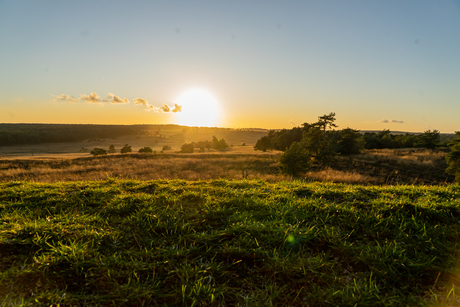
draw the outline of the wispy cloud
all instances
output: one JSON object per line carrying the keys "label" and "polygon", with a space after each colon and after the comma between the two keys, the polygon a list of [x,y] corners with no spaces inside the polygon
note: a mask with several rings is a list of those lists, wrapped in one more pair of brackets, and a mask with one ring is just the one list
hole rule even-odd
{"label": "wispy cloud", "polygon": [[50,95],[54,97],[55,98],[51,100],[53,101],[64,101],[77,102],[78,100],[79,99],[75,99],[75,98],[65,94],[62,94],[58,96],[54,95]]}
{"label": "wispy cloud", "polygon": [[116,95],[112,93],[108,93],[107,96],[108,99],[110,99],[109,102],[112,103],[129,103],[129,100],[127,98],[123,98],[123,99]]}
{"label": "wispy cloud", "polygon": [[136,98],[133,100],[134,104],[138,105],[142,105],[146,107],[146,111],[157,111],[154,109],[158,109],[151,105],[150,105],[146,99],[142,98],[138,97],[140,98]]}
{"label": "wispy cloud", "polygon": [[145,106],[147,111],[151,111],[159,113],[167,113],[172,112],[176,113],[178,112],[182,112],[182,106],[175,104],[173,108],[164,103],[162,107],[156,107],[151,105],[146,99],[142,98],[136,98],[133,100],[135,105],[143,105]]}
{"label": "wispy cloud", "polygon": [[174,109],[173,107],[172,112],[176,113],[178,112],[182,112],[182,106],[181,106],[177,104],[175,104]]}
{"label": "wispy cloud", "polygon": [[164,104],[162,108],[161,106],[161,111],[166,112],[170,112],[171,108],[166,104]]}
{"label": "wispy cloud", "polygon": [[89,103],[97,103],[104,102],[100,99],[99,95],[94,92],[93,92],[89,95],[84,95],[84,94],[80,96],[80,100],[81,100],[85,101]]}
{"label": "wispy cloud", "polygon": [[377,121],[380,123],[396,123],[400,124],[404,123],[404,121],[398,120],[393,120],[395,119],[391,120],[384,119],[382,120]]}
{"label": "wispy cloud", "polygon": [[[81,94],[79,100],[66,94],[62,94],[58,96],[54,95],[52,101],[70,101],[72,102],[85,101],[89,103],[96,103],[109,102],[113,104],[126,104],[130,102],[127,98],[122,98],[110,92],[107,95],[106,99],[102,99],[97,93],[93,92],[89,95]],[[162,107],[156,107],[150,104],[146,99],[140,97],[133,99],[134,105],[140,105],[145,106],[145,111],[151,111],[159,113],[165,113],[174,112],[172,113],[182,112],[182,106],[175,104],[173,108],[164,103]]]}

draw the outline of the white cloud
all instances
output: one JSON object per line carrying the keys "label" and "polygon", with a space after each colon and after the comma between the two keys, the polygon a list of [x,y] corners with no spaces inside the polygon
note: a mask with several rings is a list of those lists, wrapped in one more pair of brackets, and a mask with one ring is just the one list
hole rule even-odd
{"label": "white cloud", "polygon": [[167,104],[164,104],[162,108],[161,106],[161,111],[164,112],[170,112],[171,109],[170,108]]}
{"label": "white cloud", "polygon": [[[79,100],[88,102],[89,103],[94,103],[109,102],[113,104],[125,104],[131,102],[126,98],[122,98],[118,96],[111,92],[107,93],[107,99],[102,99],[99,95],[93,92],[89,95],[81,94],[79,99],[77,99],[68,95],[64,94],[58,95],[60,96],[52,95],[55,98],[51,101],[65,101],[78,102]],[[162,107],[156,107],[151,105],[146,99],[140,97],[133,99],[134,104],[139,105],[145,106],[145,111],[151,111],[159,113],[165,113],[172,112],[176,113],[178,112],[182,112],[182,106],[175,104],[173,108],[164,103]]]}
{"label": "white cloud", "polygon": [[129,103],[129,100],[127,98],[123,98],[123,99],[118,96],[113,96],[111,100],[110,99],[110,103],[117,103],[115,104],[122,103]]}
{"label": "white cloud", "polygon": [[80,96],[80,100],[83,100],[88,102],[89,103],[99,103],[104,101],[101,101],[99,95],[93,92],[89,95],[82,95]]}
{"label": "white cloud", "polygon": [[377,121],[380,123],[396,123],[400,124],[404,123],[404,121],[396,120],[394,120],[394,119],[390,121],[391,120],[384,119],[382,120]]}
{"label": "white cloud", "polygon": [[182,106],[181,106],[177,104],[175,104],[174,109],[173,107],[172,112],[176,113],[178,112],[182,112]]}
{"label": "white cloud", "polygon": [[161,109],[157,107],[155,107],[149,104],[147,100],[143,98],[136,98],[132,101],[134,101],[134,104],[139,105],[144,105],[146,107],[146,111],[149,111],[160,112]]}
{"label": "white cloud", "polygon": [[70,96],[65,94],[62,94],[58,96],[54,95],[50,95],[54,97],[55,98],[51,100],[53,101],[59,101],[57,100],[64,101],[77,102],[78,100],[73,97]]}
{"label": "white cloud", "polygon": [[136,98],[132,101],[134,101],[134,104],[139,105],[145,105],[145,106],[149,105],[148,101],[146,99],[142,98]]}

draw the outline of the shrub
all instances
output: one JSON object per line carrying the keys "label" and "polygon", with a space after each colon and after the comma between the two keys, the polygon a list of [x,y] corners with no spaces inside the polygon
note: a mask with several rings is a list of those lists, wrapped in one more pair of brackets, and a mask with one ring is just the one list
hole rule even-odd
{"label": "shrub", "polygon": [[95,156],[100,155],[107,155],[107,151],[105,149],[99,148],[94,148],[90,153]]}
{"label": "shrub", "polygon": [[180,152],[183,153],[193,153],[194,151],[194,147],[193,143],[189,143],[189,144],[186,143],[181,146],[181,148]]}
{"label": "shrub", "polygon": [[221,150],[219,151],[225,150],[228,146],[226,142],[223,138],[220,140],[219,140],[214,136],[213,135],[212,143],[212,147],[217,150]]}
{"label": "shrub", "polygon": [[426,130],[425,132],[418,137],[418,140],[417,145],[421,147],[424,147],[431,150],[434,150],[439,142],[440,142],[440,132],[437,130]]}
{"label": "shrub", "polygon": [[349,128],[340,130],[340,138],[338,142],[338,149],[341,155],[347,155],[358,154],[364,146],[363,140],[359,131],[360,130],[356,130]]}
{"label": "shrub", "polygon": [[125,146],[119,151],[123,154],[123,153],[127,153],[132,152],[132,150],[131,146],[130,146],[127,144],[123,145]]}
{"label": "shrub", "polygon": [[303,174],[308,170],[310,163],[310,155],[307,150],[305,146],[302,142],[293,142],[287,150],[280,156],[279,161],[279,168],[281,173],[284,174],[289,175],[293,178],[297,177]]}
{"label": "shrub", "polygon": [[137,152],[142,153],[151,153],[154,151],[149,147],[144,147],[138,150],[140,151]]}
{"label": "shrub", "polygon": [[269,149],[271,149],[271,141],[269,136],[263,136],[262,138],[257,141],[255,147],[254,145],[254,150],[261,150],[265,152]]}

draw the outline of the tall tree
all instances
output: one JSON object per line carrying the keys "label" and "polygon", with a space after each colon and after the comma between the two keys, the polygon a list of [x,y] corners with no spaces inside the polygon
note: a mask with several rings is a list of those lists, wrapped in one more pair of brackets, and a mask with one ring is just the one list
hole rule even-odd
{"label": "tall tree", "polygon": [[358,130],[356,130],[349,128],[340,130],[340,138],[338,142],[338,149],[341,155],[345,155],[358,154],[364,146],[362,137]]}
{"label": "tall tree", "polygon": [[316,123],[315,124],[321,128],[322,128],[323,132],[327,132],[325,131],[329,128],[330,129],[337,127],[339,127],[333,122],[337,119],[335,119],[335,114],[336,113],[332,112],[327,115],[326,114],[318,117],[318,122]]}
{"label": "tall tree", "polygon": [[440,132],[437,130],[426,130],[425,132],[418,137],[418,141],[417,145],[428,149],[433,150],[437,147],[436,146],[440,141]]}
{"label": "tall tree", "polygon": [[335,113],[331,112],[330,114],[321,116],[318,117],[318,122],[311,124],[304,124],[303,131],[304,129],[302,141],[305,145],[308,152],[314,158],[315,162],[326,165],[334,161],[337,154],[337,146],[333,131],[327,130],[338,126],[334,124],[335,118]]}

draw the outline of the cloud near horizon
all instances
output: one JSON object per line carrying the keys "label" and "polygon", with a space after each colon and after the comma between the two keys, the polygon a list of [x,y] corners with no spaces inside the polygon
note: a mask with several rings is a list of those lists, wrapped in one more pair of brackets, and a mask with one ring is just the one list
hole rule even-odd
{"label": "cloud near horizon", "polygon": [[[109,92],[107,95],[107,99],[102,99],[99,95],[93,92],[89,95],[81,94],[79,100],[66,94],[62,94],[58,96],[52,95],[50,96],[55,97],[50,101],[68,101],[72,102],[85,101],[89,103],[96,103],[109,102],[113,104],[126,104],[130,102],[127,98],[122,98],[114,94]],[[158,113],[165,113],[174,112],[172,113],[182,112],[182,106],[175,104],[173,108],[164,103],[162,107],[158,107],[152,106],[146,99],[138,97],[133,100],[135,105],[142,105],[146,107],[145,111],[152,111]]]}
{"label": "cloud near horizon", "polygon": [[55,98],[51,100],[53,101],[57,101],[59,100],[63,101],[78,102],[78,99],[75,99],[75,98],[65,94],[61,94],[60,96],[52,95],[51,96]]}
{"label": "cloud near horizon", "polygon": [[108,93],[107,96],[108,99],[110,99],[109,103],[129,103],[129,100],[127,98],[123,98],[123,99],[116,95],[112,93]]}
{"label": "cloud near horizon", "polygon": [[404,123],[404,121],[396,120],[394,120],[394,119],[390,121],[386,119],[381,120],[377,121],[380,123],[396,123],[400,124]]}
{"label": "cloud near horizon", "polygon": [[172,112],[176,113],[178,112],[182,112],[182,106],[181,106],[177,104],[175,104],[174,109],[173,107]]}
{"label": "cloud near horizon", "polygon": [[158,113],[165,113],[174,112],[172,113],[182,112],[182,106],[175,104],[173,108],[164,103],[162,107],[155,107],[149,104],[149,103],[146,99],[142,98],[136,98],[133,100],[135,104],[139,105],[143,105],[146,107],[146,111],[152,111]]}
{"label": "cloud near horizon", "polygon": [[82,94],[79,99],[87,102],[90,103],[95,103],[106,102],[106,100],[101,100],[99,96],[99,95],[94,92],[93,91],[90,95],[86,95]]}

